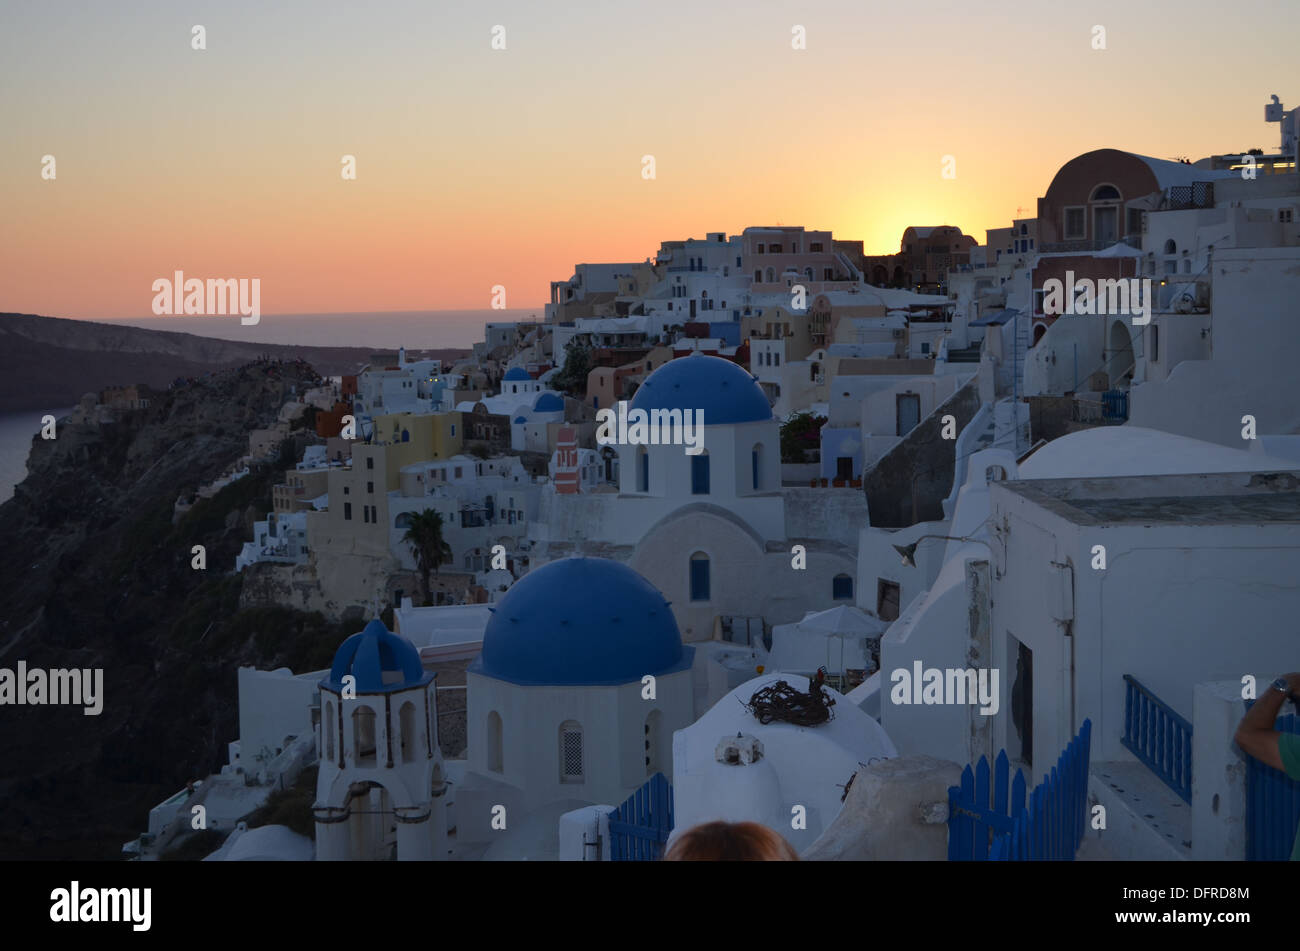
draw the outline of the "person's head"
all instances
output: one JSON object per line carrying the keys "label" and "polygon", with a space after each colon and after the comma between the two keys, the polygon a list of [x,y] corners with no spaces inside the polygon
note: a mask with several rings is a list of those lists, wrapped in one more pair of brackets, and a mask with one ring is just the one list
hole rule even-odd
{"label": "person's head", "polygon": [[716,821],[695,826],[677,838],[664,856],[664,861],[798,861],[797,853],[779,834],[757,823]]}

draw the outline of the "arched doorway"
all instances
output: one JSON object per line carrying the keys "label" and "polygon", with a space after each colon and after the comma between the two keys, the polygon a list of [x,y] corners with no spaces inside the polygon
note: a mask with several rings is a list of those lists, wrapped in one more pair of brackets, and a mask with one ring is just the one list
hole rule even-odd
{"label": "arched doorway", "polygon": [[1131,335],[1124,321],[1116,320],[1112,324],[1109,332],[1106,351],[1107,361],[1108,389],[1128,389],[1131,382],[1135,364]]}

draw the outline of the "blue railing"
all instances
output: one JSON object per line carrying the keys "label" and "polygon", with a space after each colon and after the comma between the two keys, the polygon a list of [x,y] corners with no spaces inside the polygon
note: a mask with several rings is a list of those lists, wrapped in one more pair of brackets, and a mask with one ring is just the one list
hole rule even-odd
{"label": "blue railing", "polygon": [[1123,746],[1149,768],[1187,803],[1191,803],[1193,725],[1166,704],[1133,677],[1125,673],[1124,678],[1126,685],[1124,736],[1121,741]]}
{"label": "blue railing", "polygon": [[991,775],[987,758],[981,757],[973,772],[968,764],[961,775],[961,786],[949,787],[949,861],[1072,860],[1083,837],[1087,811],[1087,781],[1090,758],[1090,720],[1085,720],[1079,731],[1064,750],[1050,774],[1026,799],[1026,784],[1022,770],[1009,782],[1009,763],[1004,749],[998,755]]}
{"label": "blue railing", "polygon": [[[1252,757],[1247,755],[1246,820],[1246,860],[1251,861],[1284,861],[1290,858],[1300,819],[1300,781],[1293,780],[1284,773]],[[1300,733],[1300,719],[1292,714],[1277,719],[1276,729],[1288,733]]]}
{"label": "blue railing", "polygon": [[662,773],[656,773],[617,809],[609,813],[610,857],[611,861],[655,861],[662,858],[665,844],[674,826],[674,812],[671,786]]}
{"label": "blue railing", "polygon": [[1117,390],[1109,390],[1102,393],[1103,418],[1108,421],[1127,421],[1129,414],[1129,395],[1127,391]]}

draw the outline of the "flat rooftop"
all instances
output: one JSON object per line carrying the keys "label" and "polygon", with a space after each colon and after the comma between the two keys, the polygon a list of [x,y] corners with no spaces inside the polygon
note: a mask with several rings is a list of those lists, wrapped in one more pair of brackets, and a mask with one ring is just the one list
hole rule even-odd
{"label": "flat rooftop", "polygon": [[1300,473],[1284,471],[1075,478],[994,482],[994,491],[1003,490],[1025,498],[1078,525],[1145,524],[1273,524],[1300,523]]}

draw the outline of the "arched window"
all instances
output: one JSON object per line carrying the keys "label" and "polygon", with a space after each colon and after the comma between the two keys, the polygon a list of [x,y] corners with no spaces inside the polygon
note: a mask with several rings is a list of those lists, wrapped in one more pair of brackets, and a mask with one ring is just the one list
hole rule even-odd
{"label": "arched window", "polygon": [[762,283],[762,273],[761,269],[756,269],[754,273],[754,277],[753,279],[755,283]]}
{"label": "arched window", "polygon": [[361,705],[352,712],[353,730],[353,749],[355,765],[361,767],[374,767],[376,763],[376,739],[374,711],[367,706]]}
{"label": "arched window", "polygon": [[658,710],[652,710],[647,717],[644,726],[644,744],[646,775],[651,776],[663,770],[662,759],[662,747],[660,734],[662,721],[662,713]]}
{"label": "arched window", "polygon": [[332,761],[334,756],[334,732],[337,726],[334,716],[334,706],[332,701],[327,701],[325,709],[325,715],[322,721],[322,733],[324,738],[325,756],[326,761]]}
{"label": "arched window", "polygon": [[491,711],[487,720],[487,769],[499,773],[503,772],[503,728],[502,719],[496,711]]}
{"label": "arched window", "polygon": [[649,458],[647,449],[643,445],[637,448],[637,492],[649,492]]}
{"label": "arched window", "polygon": [[767,283],[773,283],[775,280],[775,270],[771,267],[767,267],[765,274]]}
{"label": "arched window", "polygon": [[408,429],[403,429],[401,433],[401,442],[405,443],[410,441],[410,435]]}
{"label": "arched window", "polygon": [[583,738],[582,726],[577,722],[570,720],[561,724],[559,732],[559,747],[560,781],[566,783],[584,783]]}
{"label": "arched window", "polygon": [[761,443],[755,445],[751,451],[752,489],[756,491],[760,490],[762,481],[762,456],[763,448]]}
{"label": "arched window", "polygon": [[707,602],[710,598],[710,562],[706,553],[696,552],[690,556],[690,600],[694,602]]}
{"label": "arched window", "polygon": [[1168,239],[1164,244],[1164,254],[1168,255],[1177,254],[1176,242],[1172,239]]}
{"label": "arched window", "polygon": [[693,495],[708,495],[710,491],[710,477],[709,456],[706,450],[697,455],[691,456],[691,490]]}
{"label": "arched window", "polygon": [[833,589],[832,594],[833,600],[853,600],[853,579],[847,574],[842,574],[834,576],[832,585]]}
{"label": "arched window", "polygon": [[399,713],[399,720],[401,763],[407,763],[414,762],[416,754],[415,715],[415,705],[409,700],[402,704]]}
{"label": "arched window", "polygon": [[1121,199],[1120,191],[1112,185],[1108,184],[1104,184],[1096,187],[1091,196],[1090,201],[1096,202],[1103,201],[1117,201]]}
{"label": "arched window", "polygon": [[809,281],[814,280],[814,273],[812,267],[805,267],[805,278]]}
{"label": "arched window", "polygon": [[395,529],[403,530],[409,528],[412,518],[411,512],[404,512],[398,514],[394,522]]}

